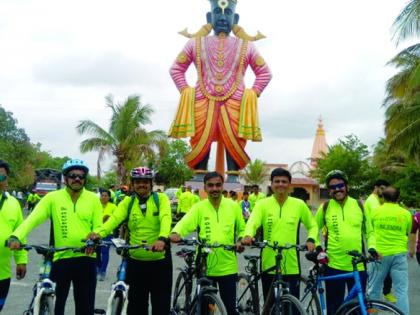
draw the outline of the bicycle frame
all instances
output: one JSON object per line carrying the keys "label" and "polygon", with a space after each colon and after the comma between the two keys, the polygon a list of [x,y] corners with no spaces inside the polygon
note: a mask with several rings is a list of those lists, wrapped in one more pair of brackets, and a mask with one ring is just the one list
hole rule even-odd
{"label": "bicycle frame", "polygon": [[50,275],[54,253],[62,251],[70,250],[77,251],[81,251],[85,250],[89,246],[91,246],[91,244],[88,240],[84,246],[80,247],[66,247],[56,248],[48,246],[40,245],[24,245],[20,248],[26,250],[35,249],[37,253],[43,256],[43,263],[40,269],[39,277],[33,288],[33,296],[28,308],[24,313],[26,315],[39,314],[41,305],[41,299],[43,295],[52,296],[55,305],[55,292],[56,284],[50,279]]}
{"label": "bicycle frame", "polygon": [[124,255],[118,270],[117,277],[117,281],[111,285],[111,294],[108,299],[106,315],[110,315],[112,308],[112,303],[115,296],[119,294],[122,298],[122,304],[123,302],[121,313],[122,315],[126,314],[128,305],[128,297],[129,285],[125,283],[126,273],[128,261],[128,257]]}
{"label": "bicycle frame", "polygon": [[362,288],[361,282],[360,275],[358,271],[354,271],[348,273],[330,276],[317,276],[316,280],[316,284],[320,298],[322,314],[326,314],[326,304],[324,294],[324,289],[322,286],[322,282],[327,281],[331,281],[349,279],[355,279],[355,284],[345,298],[343,304],[353,299],[357,296],[359,303],[362,307],[362,314],[367,315],[366,306],[364,300],[364,294]]}
{"label": "bicycle frame", "polygon": [[[369,258],[364,255],[359,253],[356,251],[351,251],[347,253],[352,257],[352,261],[353,271],[341,274],[329,276],[324,276],[320,275],[320,268],[319,264],[316,259],[314,260],[310,259],[315,263],[315,269],[310,271],[310,278],[313,285],[314,283],[319,296],[321,307],[321,311],[323,315],[326,314],[326,304],[324,294],[324,290],[322,282],[329,281],[333,281],[349,279],[353,279],[355,283],[345,298],[342,304],[343,305],[356,297],[358,301],[363,315],[367,315],[367,307],[365,301],[366,294],[363,292],[360,274],[357,265],[360,263],[366,263],[375,261],[375,259]],[[313,292],[314,286],[305,288],[305,296]]]}
{"label": "bicycle frame", "polygon": [[55,303],[55,289],[56,285],[50,278],[50,272],[52,264],[52,260],[45,257],[43,264],[40,269],[41,269],[39,276],[39,278],[35,284],[33,288],[33,296],[28,308],[25,312],[25,314],[39,314],[40,310],[41,303],[41,299],[43,295],[48,295],[52,296]]}
{"label": "bicycle frame", "polygon": [[237,302],[241,301],[246,294],[250,289],[252,285],[255,289],[258,297],[259,295],[259,289],[258,282],[261,278],[261,274],[258,270],[257,263],[260,258],[258,255],[258,259],[249,259],[248,264],[249,265],[245,268],[248,274],[250,274],[248,285],[239,297],[237,297]]}

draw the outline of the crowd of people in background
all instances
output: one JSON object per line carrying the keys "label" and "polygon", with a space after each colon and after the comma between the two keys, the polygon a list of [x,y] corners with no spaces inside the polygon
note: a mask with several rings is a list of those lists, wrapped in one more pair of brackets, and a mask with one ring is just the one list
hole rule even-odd
{"label": "crowd of people in background", "polygon": [[[307,232],[305,243],[309,251],[325,251],[328,257],[325,270],[325,275],[336,275],[352,271],[352,265],[346,254],[349,250],[366,251],[373,257],[380,258],[383,263],[370,269],[361,265],[359,269],[363,288],[372,297],[378,298],[382,295],[400,308],[404,314],[409,314],[408,285],[408,257],[416,257],[420,266],[420,212],[413,215],[399,204],[399,190],[383,180],[377,180],[370,195],[364,203],[350,196],[347,175],[339,170],[331,171],[324,180],[331,197],[313,213],[305,202],[289,195],[292,179],[290,172],[282,168],[273,169],[270,178],[270,195],[266,196],[256,184],[248,192],[224,191],[224,177],[215,171],[204,175],[204,191],[194,190],[190,185],[179,187],[177,194],[177,210],[172,210],[168,196],[153,189],[154,172],[146,167],[134,168],[130,174],[130,182],[128,186],[102,188],[96,193],[88,191],[85,187],[89,169],[83,161],[74,158],[63,165],[62,173],[66,187],[39,198],[34,191],[24,201],[7,192],[7,180],[10,170],[8,163],[0,160],[0,245],[0,260],[0,312],[5,302],[10,285],[11,274],[10,257],[14,257],[16,264],[16,275],[19,280],[26,276],[27,252],[9,249],[19,249],[34,228],[47,220],[52,220],[50,241],[56,246],[79,246],[82,239],[109,239],[122,234],[121,227],[126,226],[127,240],[133,244],[145,243],[150,245],[151,251],[140,249],[131,251],[127,271],[127,282],[130,286],[128,314],[147,314],[149,296],[153,314],[169,314],[173,273],[170,243],[179,241],[198,229],[199,237],[222,244],[235,244],[239,253],[252,243],[263,230],[264,240],[299,245],[299,230],[302,223]],[[109,256],[109,247],[103,246],[95,252],[76,253],[66,251],[55,254],[51,278],[57,284],[55,314],[64,314],[69,288],[73,284],[76,314],[92,314],[94,306],[96,282],[105,280]],[[218,264],[209,264],[208,275],[218,286],[221,297],[229,314],[235,314],[236,284],[238,265],[235,253],[216,249],[209,256],[209,261],[217,256]],[[298,255],[291,253],[282,269],[284,279],[289,285],[291,294],[299,298],[301,269]],[[326,283],[328,314],[333,314],[343,302],[346,287],[351,289],[353,280],[342,282],[338,281]],[[270,286],[273,280],[274,251],[267,248],[262,251],[262,282],[264,297],[268,298]],[[22,205],[31,210],[24,221],[21,209]]]}

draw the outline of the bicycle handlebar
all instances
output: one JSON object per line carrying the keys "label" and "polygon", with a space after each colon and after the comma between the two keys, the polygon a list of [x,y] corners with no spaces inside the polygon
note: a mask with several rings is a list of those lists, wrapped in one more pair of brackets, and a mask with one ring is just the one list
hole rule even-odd
{"label": "bicycle handlebar", "polygon": [[211,244],[206,242],[205,240],[189,239],[182,239],[178,244],[178,245],[191,246],[198,246],[204,248],[210,249],[217,248],[222,248],[225,250],[232,251],[236,251],[236,245],[228,245],[216,243]]}
{"label": "bicycle handlebar", "polygon": [[265,241],[261,242],[254,242],[250,247],[262,249],[267,247],[279,252],[280,252],[284,250],[291,249],[293,248],[298,250],[299,251],[307,251],[307,247],[306,245],[294,244],[296,245],[292,244],[279,245],[277,241],[275,241],[271,244],[267,242],[269,241]]}

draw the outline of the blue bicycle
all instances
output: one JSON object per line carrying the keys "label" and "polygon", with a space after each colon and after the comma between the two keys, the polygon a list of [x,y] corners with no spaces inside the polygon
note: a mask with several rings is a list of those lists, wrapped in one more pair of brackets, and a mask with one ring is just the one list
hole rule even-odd
{"label": "blue bicycle", "polygon": [[308,277],[301,279],[306,285],[300,302],[304,305],[308,315],[326,315],[326,306],[324,294],[324,289],[322,285],[322,281],[337,281],[347,279],[354,279],[355,284],[346,297],[344,302],[335,314],[338,315],[359,315],[378,314],[382,315],[389,314],[393,314],[404,315],[395,305],[382,301],[371,299],[363,292],[359,272],[357,266],[360,263],[368,263],[376,260],[368,257],[356,251],[347,252],[352,258],[353,271],[348,273],[330,276],[322,276],[322,269],[317,259],[316,255],[306,255],[307,259],[315,263],[314,267],[311,269]]}

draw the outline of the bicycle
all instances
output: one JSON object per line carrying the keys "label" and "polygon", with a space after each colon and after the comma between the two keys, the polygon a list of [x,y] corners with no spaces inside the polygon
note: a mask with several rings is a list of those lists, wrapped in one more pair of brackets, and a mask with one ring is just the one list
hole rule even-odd
{"label": "bicycle", "polygon": [[[172,305],[172,314],[178,314],[183,315],[189,314],[191,306],[191,297],[193,290],[193,280],[195,272],[195,267],[194,263],[195,257],[195,250],[183,248],[175,254],[179,257],[182,257],[185,261],[185,267],[178,269],[181,271],[178,275],[175,283],[174,298]],[[188,245],[184,243],[183,245]]]}
{"label": "bicycle", "polygon": [[[269,291],[267,299],[264,304],[261,314],[279,315],[299,314],[305,315],[307,314],[303,306],[297,298],[289,293],[288,287],[282,279],[282,275],[280,271],[280,264],[283,257],[282,253],[283,250],[294,249],[301,251],[307,250],[305,245],[295,245],[287,244],[284,246],[280,246],[276,240],[271,245],[266,241],[263,242],[255,242],[254,247],[262,249],[267,247],[272,249],[276,252],[275,261],[275,266],[266,271],[267,272],[273,270],[275,271],[274,279]],[[274,298],[274,303],[271,302]]]}
{"label": "bicycle", "polygon": [[[322,276],[322,268],[317,259],[316,254],[312,255],[307,255],[307,259],[315,263],[314,267],[310,271],[308,278],[305,279],[305,287],[304,294],[301,301],[306,306],[308,314],[326,315],[326,305],[322,283],[324,281],[329,281],[349,279],[354,279],[355,284],[349,292],[344,301],[337,311],[335,315],[343,315],[350,314],[354,315],[381,314],[404,314],[395,306],[387,302],[371,299],[363,292],[359,272],[356,266],[360,263],[378,262],[376,259],[368,257],[356,251],[349,251],[348,253],[352,258],[353,271],[348,273],[330,276]],[[318,301],[309,304],[308,301]]]}
{"label": "bicycle", "polygon": [[[218,290],[213,284],[212,280],[207,278],[207,258],[212,249],[218,248],[222,248],[226,250],[234,250],[236,249],[235,245],[207,244],[204,239],[200,241],[193,239],[191,240],[184,240],[180,242],[180,245],[194,246],[197,247],[195,267],[192,272],[196,278],[196,288],[195,293],[189,308],[184,311],[184,314],[199,315],[214,314],[227,315],[227,312],[223,303],[217,294]],[[188,286],[192,286],[192,278],[187,278]],[[178,314],[176,310],[172,310],[172,314]],[[179,300],[179,294],[177,298]]]}
{"label": "bicycle", "polygon": [[77,252],[83,252],[88,247],[94,246],[92,241],[86,241],[85,245],[81,247],[60,247],[56,248],[48,245],[22,245],[21,250],[29,250],[34,249],[36,253],[43,256],[43,262],[40,268],[39,277],[33,288],[33,295],[27,310],[24,311],[23,315],[53,315],[55,306],[55,289],[56,285],[50,278],[50,276],[54,253],[70,250]]}
{"label": "bicycle", "polygon": [[245,269],[247,273],[241,273],[238,275],[237,292],[237,310],[239,314],[253,314],[258,315],[260,314],[260,310],[263,306],[260,302],[265,300],[259,295],[263,293],[259,289],[258,282],[261,278],[261,274],[258,270],[258,262],[260,258],[260,255],[244,255],[244,258],[248,261],[247,265]]}
{"label": "bicycle", "polygon": [[105,312],[106,315],[123,315],[127,314],[129,285],[125,281],[129,255],[129,251],[133,249],[141,249],[150,250],[150,246],[145,244],[135,245],[130,245],[126,244],[125,240],[119,238],[115,238],[110,241],[101,241],[97,246],[103,246],[110,245],[114,246],[118,254],[121,255],[121,262],[117,272],[117,280],[112,284],[111,289],[111,293],[108,299],[107,304],[107,309]]}

